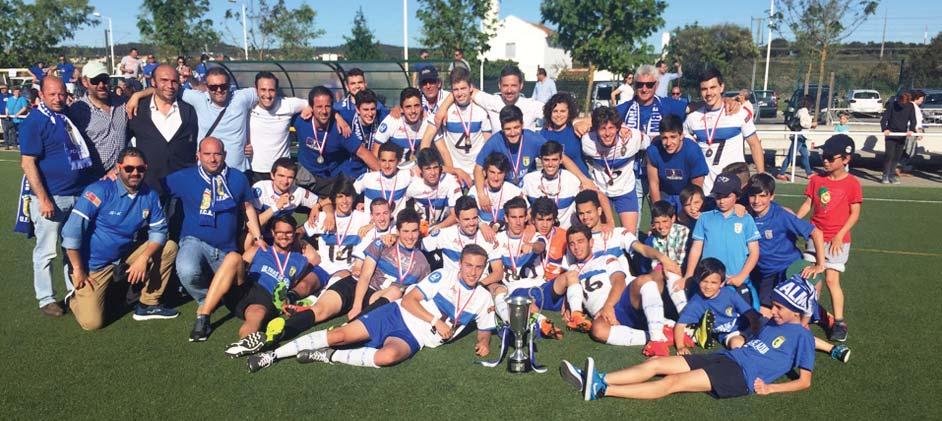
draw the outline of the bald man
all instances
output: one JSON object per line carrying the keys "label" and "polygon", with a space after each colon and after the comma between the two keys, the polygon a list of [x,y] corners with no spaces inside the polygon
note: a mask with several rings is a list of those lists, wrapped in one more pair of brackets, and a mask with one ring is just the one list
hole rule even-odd
{"label": "bald man", "polygon": [[202,305],[207,293],[211,276],[202,277],[203,267],[208,266],[215,273],[228,254],[238,259],[237,242],[240,226],[239,213],[245,211],[249,234],[260,248],[267,251],[267,244],[262,240],[256,211],[253,205],[254,195],[246,176],[240,171],[228,168],[225,162],[226,152],[221,141],[214,137],[207,137],[200,141],[197,152],[198,165],[175,172],[166,177],[164,185],[167,192],[181,202],[183,211],[182,229],[180,235],[179,251],[176,260],[177,273],[182,285],[198,304]]}
{"label": "bald man", "polygon": [[[47,316],[58,317],[63,315],[63,309],[56,299],[56,294],[52,284],[52,264],[57,255],[57,243],[63,224],[70,214],[78,196],[102,169],[94,167],[89,148],[79,130],[65,114],[67,91],[62,80],[54,76],[46,76],[40,83],[40,102],[38,108],[29,114],[20,127],[19,132],[21,147],[21,165],[30,189],[30,195],[22,195],[23,211],[28,211],[33,224],[37,241],[33,253],[34,288],[41,312]],[[68,267],[63,265],[66,291],[73,291]]]}

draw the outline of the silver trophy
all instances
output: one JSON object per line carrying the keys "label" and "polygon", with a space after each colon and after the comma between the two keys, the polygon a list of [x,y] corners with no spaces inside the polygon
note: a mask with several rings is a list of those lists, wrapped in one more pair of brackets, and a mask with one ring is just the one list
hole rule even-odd
{"label": "silver trophy", "polygon": [[513,334],[513,350],[508,359],[508,371],[512,373],[524,373],[532,370],[531,358],[529,354],[530,350],[530,341],[528,335],[530,335],[530,307],[532,300],[526,297],[513,297],[506,300],[509,307],[509,321],[511,333]]}

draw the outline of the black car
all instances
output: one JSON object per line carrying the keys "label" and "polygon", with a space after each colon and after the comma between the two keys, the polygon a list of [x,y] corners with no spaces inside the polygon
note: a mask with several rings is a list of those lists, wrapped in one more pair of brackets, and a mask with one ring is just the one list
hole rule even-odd
{"label": "black car", "polygon": [[770,90],[758,90],[753,93],[758,102],[757,106],[759,110],[757,114],[761,118],[775,118],[777,115],[778,102],[774,91]]}
{"label": "black car", "polygon": [[[784,112],[784,118],[786,122],[790,119],[798,109],[800,100],[804,95],[804,90],[803,86],[799,86],[793,93]],[[821,85],[820,110],[819,120],[822,120],[829,108],[828,99],[830,89],[829,85]],[[809,84],[807,95],[813,98],[817,95],[818,89],[818,84]],[[813,113],[813,109],[808,111]]]}

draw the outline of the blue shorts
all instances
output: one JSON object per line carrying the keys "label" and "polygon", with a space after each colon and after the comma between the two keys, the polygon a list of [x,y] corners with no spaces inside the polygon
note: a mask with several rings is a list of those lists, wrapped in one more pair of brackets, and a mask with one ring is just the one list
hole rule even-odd
{"label": "blue shorts", "polygon": [[623,195],[609,198],[615,209],[616,213],[629,212],[639,212],[638,199],[636,192],[634,190]]}
{"label": "blue shorts", "polygon": [[731,285],[725,286],[732,289],[744,299],[754,310],[759,311],[760,306],[759,295],[756,289],[753,285],[751,281],[747,278],[741,286],[735,287]]}
{"label": "blue shorts", "polygon": [[548,281],[539,287],[525,288],[520,288],[513,291],[509,297],[523,297],[528,298],[533,297],[535,305],[543,310],[556,311],[561,311],[565,300],[565,295],[556,295],[553,289],[553,281]]}
{"label": "blue shorts", "polygon": [[614,309],[616,318],[620,323],[622,325],[633,328],[646,331],[648,327],[646,318],[642,310],[633,308],[630,298],[630,286],[624,290],[624,291],[620,299],[616,304]]}
{"label": "blue shorts", "polygon": [[758,270],[754,270],[750,275],[752,285],[754,285],[757,292],[759,303],[762,307],[771,308],[772,306],[772,293],[775,287],[778,283],[783,281],[787,278],[785,269],[779,272],[775,272],[771,274],[762,275]]}
{"label": "blue shorts", "polygon": [[370,339],[366,346],[377,349],[382,348],[386,340],[391,337],[399,338],[407,343],[410,348],[410,356],[421,350],[421,346],[413,335],[408,329],[403,319],[399,306],[395,303],[388,303],[361,316],[358,320],[363,323],[369,335]]}

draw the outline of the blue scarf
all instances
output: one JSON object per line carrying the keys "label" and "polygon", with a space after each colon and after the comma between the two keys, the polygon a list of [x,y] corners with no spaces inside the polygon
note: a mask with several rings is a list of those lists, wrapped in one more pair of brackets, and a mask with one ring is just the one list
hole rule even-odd
{"label": "blue scarf", "polygon": [[200,215],[199,224],[201,226],[215,227],[215,221],[216,213],[226,211],[235,208],[235,202],[227,184],[226,179],[228,172],[228,168],[224,167],[218,174],[211,176],[204,171],[202,166],[198,166],[198,173],[207,186],[204,191],[199,211]]}
{"label": "blue scarf", "polygon": [[64,143],[64,148],[72,170],[78,170],[90,167],[92,163],[91,155],[82,135],[72,122],[63,114],[54,111],[50,109],[41,101],[38,106],[38,110],[43,114],[50,118],[51,123],[55,126],[62,124],[66,133],[69,137]]}
{"label": "blue scarf", "polygon": [[14,230],[16,232],[25,234],[28,238],[32,238],[34,235],[34,226],[30,216],[29,206],[31,205],[31,197],[32,193],[29,184],[25,175],[22,177],[20,194],[18,200],[16,219]]}

